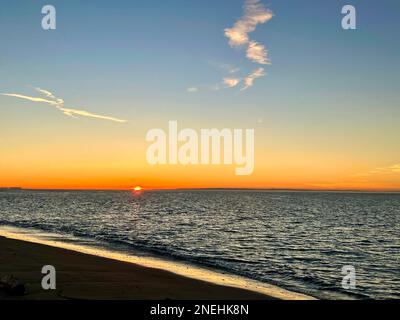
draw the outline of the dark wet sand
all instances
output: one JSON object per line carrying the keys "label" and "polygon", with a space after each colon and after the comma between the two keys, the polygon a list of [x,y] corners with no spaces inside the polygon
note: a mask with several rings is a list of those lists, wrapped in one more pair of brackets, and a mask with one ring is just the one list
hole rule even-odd
{"label": "dark wet sand", "polygon": [[[109,259],[45,245],[0,237],[0,278],[4,275],[13,275],[28,286],[26,295],[19,297],[12,297],[0,289],[0,298],[25,299],[239,299],[272,299],[263,294],[242,289],[218,285],[185,277],[163,270],[144,267],[130,263]],[[44,265],[53,265],[57,271],[57,290],[43,290],[41,286],[42,275],[41,270]]]}

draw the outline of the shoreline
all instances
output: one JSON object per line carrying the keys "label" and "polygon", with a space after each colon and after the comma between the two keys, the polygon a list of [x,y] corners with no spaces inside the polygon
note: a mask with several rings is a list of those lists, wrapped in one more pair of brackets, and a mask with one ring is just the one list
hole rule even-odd
{"label": "shoreline", "polygon": [[[209,270],[202,268],[159,258],[139,256],[93,247],[60,241],[48,240],[25,233],[14,232],[17,228],[0,227],[0,276],[7,274],[13,274],[23,282],[32,283],[28,295],[19,298],[26,299],[146,299],[156,300],[165,299],[223,299],[243,300],[248,299],[255,300],[262,299],[305,300],[316,298],[302,294],[289,291],[281,288],[242,277]],[[57,290],[43,291],[40,286],[43,275],[40,273],[42,265],[53,264],[57,269]]]}

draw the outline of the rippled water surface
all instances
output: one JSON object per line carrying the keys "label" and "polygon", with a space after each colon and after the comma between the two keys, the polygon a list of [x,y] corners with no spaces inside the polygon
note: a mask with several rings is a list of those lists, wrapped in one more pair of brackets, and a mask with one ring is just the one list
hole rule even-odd
{"label": "rippled water surface", "polygon": [[[112,245],[122,245],[133,252],[139,250],[223,270],[323,298],[400,298],[400,194],[311,192],[227,191],[148,191],[137,194],[121,191],[0,191],[0,224],[35,228],[67,235],[97,239]],[[341,268],[346,265],[354,266],[356,271],[356,289],[343,290]]]}

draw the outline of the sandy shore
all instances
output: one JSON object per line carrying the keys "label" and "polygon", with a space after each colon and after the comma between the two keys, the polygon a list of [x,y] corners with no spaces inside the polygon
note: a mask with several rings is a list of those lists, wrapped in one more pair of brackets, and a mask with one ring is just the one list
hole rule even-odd
{"label": "sandy shore", "polygon": [[[166,271],[158,269],[144,267],[130,263],[105,258],[50,246],[0,237],[0,277],[4,275],[13,275],[27,285],[27,294],[17,299],[272,299],[269,296],[247,290],[218,285],[199,280],[189,278]],[[43,265],[54,265],[57,271],[57,289],[46,291],[41,288],[41,269]],[[0,295],[3,298],[11,298],[2,291]]]}

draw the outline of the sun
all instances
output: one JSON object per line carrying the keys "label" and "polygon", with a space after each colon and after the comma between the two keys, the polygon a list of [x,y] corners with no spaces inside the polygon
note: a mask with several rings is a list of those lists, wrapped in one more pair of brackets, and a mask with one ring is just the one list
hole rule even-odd
{"label": "sun", "polygon": [[141,188],[143,187],[137,186],[132,189],[135,191],[140,191],[143,189]]}

